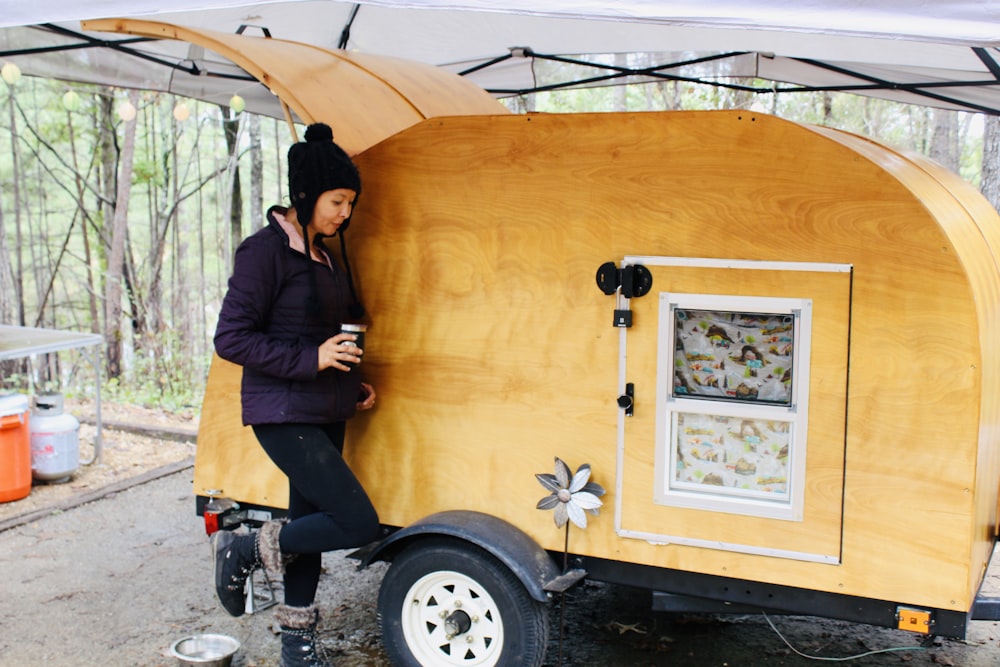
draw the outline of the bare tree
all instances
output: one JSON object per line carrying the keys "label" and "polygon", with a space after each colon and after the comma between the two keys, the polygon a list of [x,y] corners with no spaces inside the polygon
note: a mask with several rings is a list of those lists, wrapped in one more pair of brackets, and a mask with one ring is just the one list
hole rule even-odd
{"label": "bare tree", "polygon": [[6,323],[10,321],[14,307],[14,278],[12,270],[5,226],[2,201],[0,204],[0,323]]}
{"label": "bare tree", "polygon": [[[171,321],[182,330],[188,325],[184,322],[178,322],[178,314],[185,310],[180,300],[188,294],[184,287],[187,277],[183,269],[183,262],[187,240],[181,232],[180,210],[187,199],[200,193],[209,180],[216,178],[226,171],[219,169],[203,175],[198,158],[181,160],[178,145],[183,132],[181,123],[171,120],[170,132],[164,134],[170,142],[162,147],[164,174],[161,184],[162,191],[155,198],[157,204],[150,213],[152,225],[147,267],[148,300],[151,315],[148,330],[158,334],[165,330],[161,304],[163,289],[163,271],[168,259],[172,273],[171,283],[174,287],[174,297],[171,301]],[[192,149],[197,154],[202,127],[199,123],[196,127],[196,137],[192,143]],[[167,258],[168,246],[173,249],[173,255]],[[143,301],[140,294],[136,301]]]}
{"label": "bare tree", "polygon": [[237,247],[242,238],[242,212],[243,204],[238,161],[239,117],[231,115],[229,107],[225,105],[219,105],[222,114],[225,137],[228,151],[230,181],[229,234],[233,250]]}
{"label": "bare tree", "polygon": [[959,145],[959,128],[955,112],[938,109],[933,109],[931,113],[931,132],[929,157],[955,172],[960,170],[961,149]]}
{"label": "bare tree", "polygon": [[261,133],[261,118],[255,114],[248,114],[248,126],[250,141],[251,173],[250,195],[251,203],[250,214],[251,230],[255,231],[265,226],[263,212],[264,207],[263,194],[263,157]]}
{"label": "bare tree", "polygon": [[[99,189],[100,195],[101,224],[93,228],[101,241],[96,248],[100,256],[100,264],[107,268],[107,259],[111,252],[111,243],[110,232],[115,213],[116,187],[118,176],[118,139],[115,126],[113,105],[114,101],[114,93],[110,87],[102,87],[98,96],[99,110],[97,120],[97,150],[100,157]],[[103,323],[94,323],[98,331],[104,331],[118,324],[109,325],[106,319]],[[102,316],[107,315],[107,303],[99,311]],[[94,294],[104,294],[95,283]]]}
{"label": "bare tree", "polygon": [[15,103],[14,88],[10,86],[8,99],[9,105],[10,132],[14,179],[13,186],[13,202],[15,225],[15,241],[14,245],[13,280],[17,305],[17,324],[24,326],[26,321],[25,310],[22,252],[23,246],[22,232],[20,180],[17,176],[20,170],[20,151],[17,126],[17,117],[15,111]]}
{"label": "bare tree", "polygon": [[985,118],[980,186],[981,191],[994,207],[1000,210],[1000,117],[991,115]]}
{"label": "bare tree", "polygon": [[[653,89],[659,94],[659,108],[666,110],[682,109],[682,88],[678,81],[673,80],[669,81],[660,80],[646,88]],[[650,108],[653,109],[657,108],[656,103],[652,102],[653,98],[648,98],[650,101]]]}
{"label": "bare tree", "polygon": [[89,314],[91,330],[98,331],[99,323],[97,298],[93,266],[93,260],[88,229],[88,216],[85,204],[85,193],[84,180],[81,175],[72,113],[67,110],[67,124],[69,136],[71,155],[77,199],[77,212],[83,216],[84,220],[80,227],[80,231],[84,255]]}
{"label": "bare tree", "polygon": [[[613,88],[612,101],[612,111],[628,111],[628,90],[629,86],[616,86]],[[627,69],[629,56],[624,53],[616,53],[614,56],[614,66]]]}
{"label": "bare tree", "polygon": [[[122,296],[126,238],[128,218],[128,205],[131,189],[136,137],[136,119],[126,121],[116,191],[116,196],[110,241],[110,249],[107,272],[105,279],[105,333],[107,374],[109,378],[119,378],[122,372]],[[138,93],[131,90],[128,96],[133,106],[138,105]]]}

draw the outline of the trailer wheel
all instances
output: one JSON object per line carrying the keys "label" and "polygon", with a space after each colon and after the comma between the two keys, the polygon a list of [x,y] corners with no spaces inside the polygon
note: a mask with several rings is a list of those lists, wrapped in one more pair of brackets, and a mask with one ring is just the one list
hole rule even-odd
{"label": "trailer wheel", "polygon": [[515,575],[496,558],[476,546],[453,540],[423,540],[410,546],[394,559],[381,584],[378,603],[384,647],[393,664],[399,667],[540,667],[543,661],[548,637],[548,617],[545,605],[532,598]]}

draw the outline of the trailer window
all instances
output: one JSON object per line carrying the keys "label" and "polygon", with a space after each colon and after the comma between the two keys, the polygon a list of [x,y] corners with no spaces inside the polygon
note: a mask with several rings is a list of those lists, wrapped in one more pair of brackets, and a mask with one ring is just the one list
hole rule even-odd
{"label": "trailer window", "polygon": [[802,521],[811,313],[811,301],[804,299],[663,293],[660,297],[658,395],[659,403],[656,489],[655,500],[660,504]]}

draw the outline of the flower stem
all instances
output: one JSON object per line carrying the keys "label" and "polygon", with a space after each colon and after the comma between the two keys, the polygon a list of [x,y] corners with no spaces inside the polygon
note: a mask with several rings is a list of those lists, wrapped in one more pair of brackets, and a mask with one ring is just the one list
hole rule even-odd
{"label": "flower stem", "polygon": [[[566,599],[565,590],[560,593],[560,610],[559,631],[558,656],[557,667],[562,667],[563,661],[563,643],[565,632],[565,615]],[[565,526],[563,569],[564,575],[568,570],[568,545],[570,524],[568,521]]]}
{"label": "flower stem", "polygon": [[569,532],[570,524],[568,521],[565,526],[564,547],[563,570],[564,575],[568,570],[568,548]]}

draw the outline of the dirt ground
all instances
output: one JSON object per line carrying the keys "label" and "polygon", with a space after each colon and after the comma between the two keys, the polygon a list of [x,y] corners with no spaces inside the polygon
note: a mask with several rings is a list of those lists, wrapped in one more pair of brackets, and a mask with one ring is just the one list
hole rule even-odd
{"label": "dirt ground", "polygon": [[[201,518],[194,514],[192,443],[109,429],[105,431],[105,468],[83,470],[68,483],[34,488],[26,500],[0,504],[0,569],[4,581],[0,604],[0,667],[54,666],[171,667],[179,663],[169,653],[171,643],[191,633],[218,632],[236,637],[242,643],[233,667],[276,667],[279,641],[271,626],[271,610],[232,619],[218,606],[211,588],[211,560]],[[924,647],[919,636],[905,632],[803,616],[682,616],[651,612],[648,592],[588,582],[570,592],[566,600],[565,640],[559,642],[559,606],[550,607],[551,638],[546,665],[621,667],[674,666],[678,667],[801,666],[834,660],[860,666],[895,665],[978,667],[1000,665],[1000,623],[972,621],[967,641],[937,640]],[[389,667],[382,649],[375,605],[384,564],[359,572],[343,551],[326,555],[318,599],[324,616],[321,627],[322,648],[338,667]],[[110,406],[103,412],[106,420],[130,419],[192,431],[197,420]],[[1000,567],[993,565],[987,584],[1000,592]]]}

